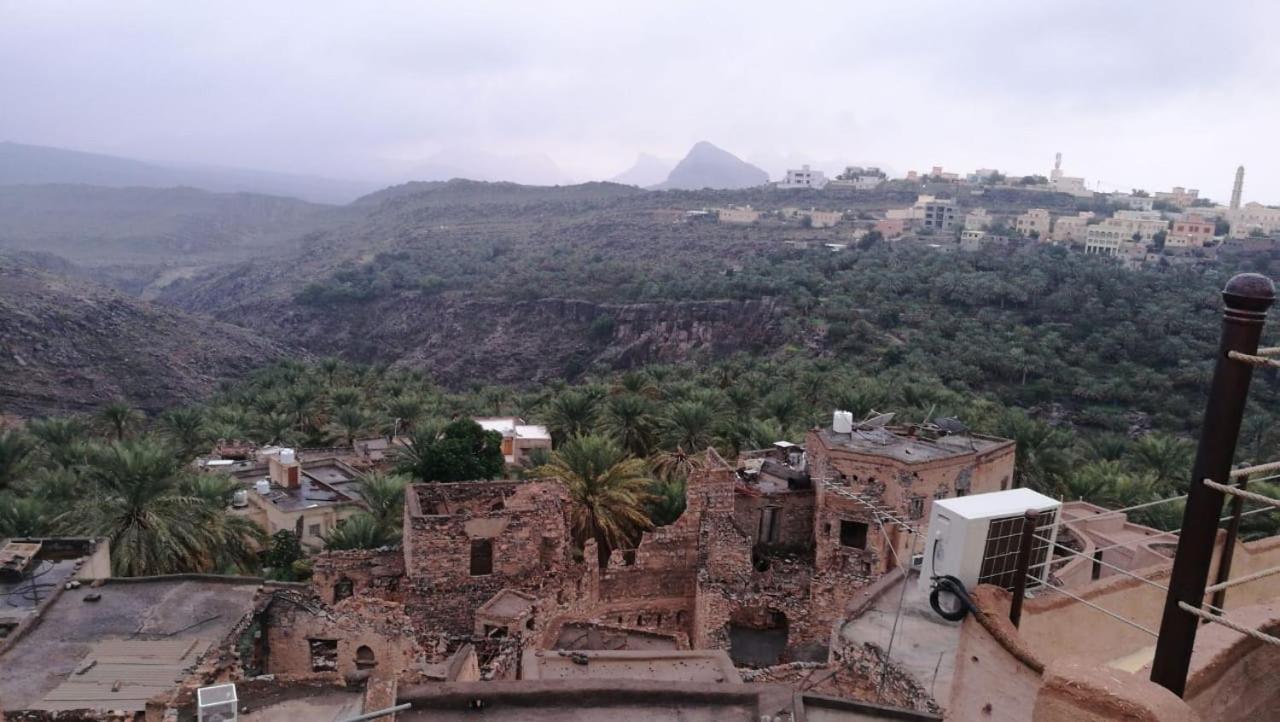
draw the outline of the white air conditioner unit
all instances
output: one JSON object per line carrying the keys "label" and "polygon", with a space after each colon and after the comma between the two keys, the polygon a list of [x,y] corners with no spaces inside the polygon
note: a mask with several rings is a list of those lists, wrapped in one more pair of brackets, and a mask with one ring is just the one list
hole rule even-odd
{"label": "white air conditioner unit", "polygon": [[920,583],[927,591],[934,576],[952,576],[962,581],[966,589],[972,589],[980,583],[991,584],[1009,589],[1013,587],[1025,512],[1031,509],[1038,511],[1029,572],[1036,579],[1027,581],[1029,585],[1044,584],[1052,558],[1051,549],[1056,539],[1061,502],[1028,489],[1013,489],[934,501],[927,530]]}

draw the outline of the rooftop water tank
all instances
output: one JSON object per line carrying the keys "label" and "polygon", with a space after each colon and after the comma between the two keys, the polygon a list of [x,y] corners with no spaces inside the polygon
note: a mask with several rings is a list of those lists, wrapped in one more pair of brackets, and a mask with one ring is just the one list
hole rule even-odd
{"label": "rooftop water tank", "polygon": [[242,508],[248,506],[248,495],[247,490],[241,489],[234,492],[232,499],[232,506],[236,508]]}
{"label": "rooftop water tank", "polygon": [[833,415],[833,432],[847,434],[852,432],[853,426],[853,416],[851,412],[839,410],[836,410]]}
{"label": "rooftop water tank", "polygon": [[256,482],[255,487],[258,494],[265,496],[270,492],[270,481],[267,479],[261,479]]}
{"label": "rooftop water tank", "polygon": [[295,463],[295,451],[291,448],[281,448],[279,457],[281,464],[291,464]]}

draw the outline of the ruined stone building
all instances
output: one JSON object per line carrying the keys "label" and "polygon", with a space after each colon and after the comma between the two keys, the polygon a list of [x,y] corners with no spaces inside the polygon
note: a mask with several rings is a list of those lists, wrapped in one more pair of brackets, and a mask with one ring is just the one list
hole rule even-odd
{"label": "ruined stone building", "polygon": [[899,525],[879,523],[886,517],[916,521],[926,517],[933,499],[1007,488],[1013,472],[1013,442],[930,426],[811,432],[804,447],[784,442],[732,465],[709,449],[688,481],[685,512],[675,523],[646,532],[634,549],[613,549],[607,565],[599,565],[594,541],[575,551],[567,522],[568,500],[564,486],[556,479],[414,485],[407,493],[403,545],[395,550],[326,554],[316,558],[314,584],[324,602],[337,603],[350,596],[372,596],[401,604],[425,648],[443,657],[463,646],[507,639],[529,649],[588,648],[594,639],[625,648],[726,649],[737,663],[760,667],[788,661],[826,662],[831,651],[833,627],[866,587],[911,559],[912,539]]}

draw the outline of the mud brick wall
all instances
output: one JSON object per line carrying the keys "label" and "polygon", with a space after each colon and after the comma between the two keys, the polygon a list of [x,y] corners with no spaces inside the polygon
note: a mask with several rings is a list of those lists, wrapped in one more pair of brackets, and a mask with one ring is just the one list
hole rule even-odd
{"label": "mud brick wall", "polygon": [[[573,566],[569,558],[569,535],[564,513],[564,490],[558,481],[543,480],[524,482],[477,482],[413,485],[407,497],[403,548],[405,572],[408,582],[407,607],[417,626],[455,635],[469,635],[474,628],[474,612],[503,588],[517,589],[540,598],[548,594],[554,597]],[[472,574],[472,542],[485,539],[492,547],[492,568],[489,574]]]}
{"label": "mud brick wall", "polygon": [[754,491],[751,487],[739,486],[734,505],[734,516],[737,527],[748,534],[753,545],[760,543],[761,519],[765,508],[774,508],[775,544],[782,546],[810,546],[813,542],[814,516],[816,497],[813,490],[793,491],[765,494]]}
{"label": "mud brick wall", "polygon": [[[332,607],[312,603],[301,605],[282,600],[273,601],[266,611],[265,628],[267,647],[267,673],[283,675],[313,675],[312,640],[335,640],[337,644],[335,661],[337,674],[345,678],[364,672],[396,673],[407,668],[424,654],[415,641],[412,626],[401,605],[378,599],[354,597],[342,601]],[[375,666],[365,669],[357,663],[358,653],[363,646],[372,652]]]}
{"label": "mud brick wall", "polygon": [[344,590],[349,586],[352,595],[377,597],[391,601],[402,602],[404,595],[402,587],[404,572],[404,555],[400,549],[383,550],[359,550],[324,552],[313,557],[312,587],[325,603],[331,605],[338,601],[335,597],[340,587]]}

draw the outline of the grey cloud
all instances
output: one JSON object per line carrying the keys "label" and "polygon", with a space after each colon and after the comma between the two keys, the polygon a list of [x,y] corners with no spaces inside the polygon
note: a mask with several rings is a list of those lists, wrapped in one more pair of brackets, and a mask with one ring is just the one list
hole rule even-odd
{"label": "grey cloud", "polygon": [[1064,150],[1072,173],[1142,186],[1192,185],[1225,197],[1235,164],[1249,165],[1248,197],[1280,196],[1280,152],[1268,142],[1280,105],[1269,90],[1280,59],[1266,35],[1280,17],[1270,2],[1129,2],[819,2],[799,4],[661,1],[638,4],[575,2],[423,3],[409,0],[333,5],[295,0],[206,4],[92,0],[30,3],[0,0],[0,138],[141,157],[390,180],[438,155],[468,148],[510,158],[546,155],[575,179],[608,177],[631,164],[638,150],[675,158],[703,138],[745,157],[878,160],[896,168],[998,166],[1014,172],[1044,172],[1055,150]]}

